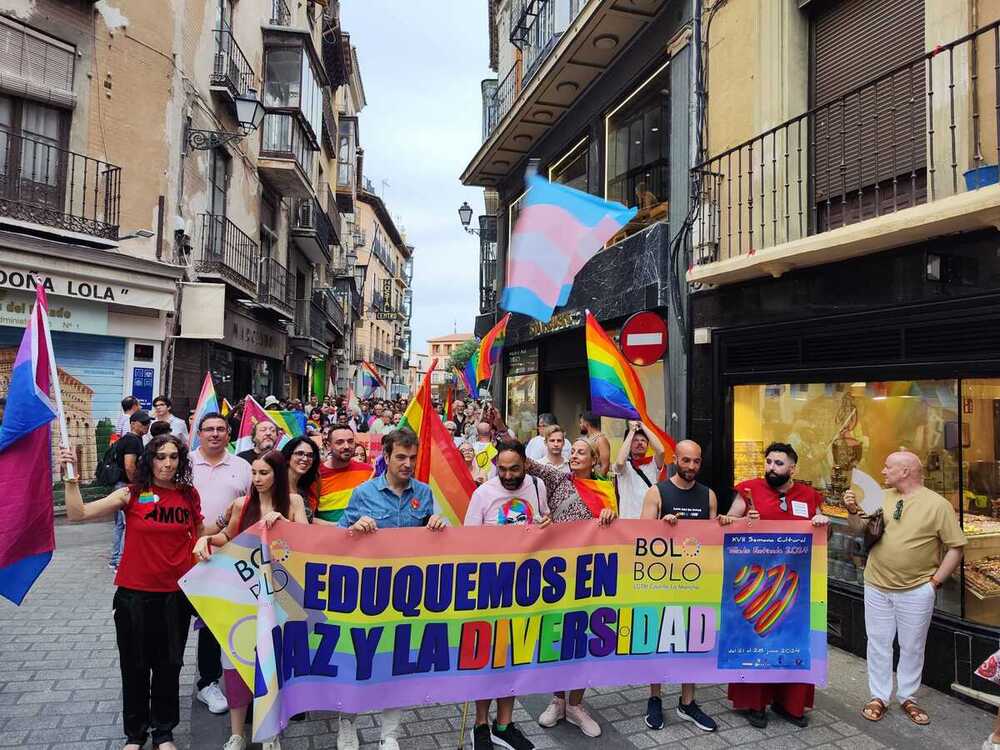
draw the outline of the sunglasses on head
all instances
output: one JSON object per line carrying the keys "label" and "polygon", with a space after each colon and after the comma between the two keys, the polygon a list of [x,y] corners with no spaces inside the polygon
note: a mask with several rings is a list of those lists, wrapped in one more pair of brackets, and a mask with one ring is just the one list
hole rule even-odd
{"label": "sunglasses on head", "polygon": [[893,517],[896,521],[900,520],[901,518],[904,503],[901,497],[897,502],[894,512]]}
{"label": "sunglasses on head", "polygon": [[783,512],[787,512],[788,506],[786,495],[783,493],[779,495],[779,509]]}

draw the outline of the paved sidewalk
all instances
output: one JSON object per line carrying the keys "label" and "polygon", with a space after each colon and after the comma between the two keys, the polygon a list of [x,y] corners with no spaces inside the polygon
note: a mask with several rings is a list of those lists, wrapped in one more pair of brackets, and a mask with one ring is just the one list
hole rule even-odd
{"label": "paved sidewalk", "polygon": [[[119,678],[111,608],[113,584],[105,559],[112,535],[110,522],[75,526],[60,524],[57,528],[57,549],[53,561],[20,609],[0,600],[0,748],[31,750],[117,750],[122,747]],[[817,705],[808,728],[803,731],[773,717],[767,730],[756,730],[730,711],[723,686],[703,686],[697,691],[700,705],[721,724],[718,733],[705,734],[677,719],[673,709],[677,699],[676,689],[663,690],[667,724],[662,731],[648,731],[643,721],[647,691],[645,687],[599,688],[589,692],[586,701],[604,729],[603,737],[591,741],[574,728],[565,724],[545,731],[534,721],[548,703],[547,695],[527,696],[519,702],[514,718],[539,748],[630,750],[669,746],[702,750],[736,747],[775,750],[873,750],[879,748],[902,748],[906,750],[979,749],[991,726],[992,715],[934,690],[924,689],[919,697],[934,721],[928,728],[915,727],[894,707],[880,724],[867,723],[857,712],[868,695],[864,661],[835,649],[831,651],[831,685],[817,694]],[[179,750],[220,750],[228,734],[228,717],[211,715],[194,698],[194,641],[191,637],[182,682],[182,722],[176,734]],[[400,743],[402,750],[459,749],[460,706],[436,705],[406,711]],[[316,750],[336,747],[337,720],[332,713],[291,724],[284,734],[282,750]],[[375,716],[359,717],[364,750],[377,749],[379,732]]]}

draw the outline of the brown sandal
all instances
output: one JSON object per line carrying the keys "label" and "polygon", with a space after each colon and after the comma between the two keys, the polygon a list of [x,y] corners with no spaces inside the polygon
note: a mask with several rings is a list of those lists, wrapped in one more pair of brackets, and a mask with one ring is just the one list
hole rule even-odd
{"label": "brown sandal", "polygon": [[887,709],[886,703],[877,698],[873,698],[864,706],[861,713],[867,720],[875,722],[880,721],[883,717]]}
{"label": "brown sandal", "polygon": [[929,724],[930,720],[928,714],[912,699],[908,699],[901,704],[902,709],[913,723],[923,726]]}

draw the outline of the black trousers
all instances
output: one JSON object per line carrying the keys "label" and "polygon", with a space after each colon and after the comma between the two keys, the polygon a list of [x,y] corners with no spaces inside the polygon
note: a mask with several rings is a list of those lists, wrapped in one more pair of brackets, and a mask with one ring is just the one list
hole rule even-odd
{"label": "black trousers", "polygon": [[191,617],[190,604],[181,592],[147,592],[118,588],[114,598],[114,615],[122,681],[124,730],[128,742],[143,745],[150,734],[154,745],[174,740],[172,732],[180,720],[179,676]]}
{"label": "black trousers", "polygon": [[197,664],[199,676],[196,689],[200,690],[211,684],[220,681],[222,676],[221,647],[208,627],[202,627],[198,632],[197,657]]}

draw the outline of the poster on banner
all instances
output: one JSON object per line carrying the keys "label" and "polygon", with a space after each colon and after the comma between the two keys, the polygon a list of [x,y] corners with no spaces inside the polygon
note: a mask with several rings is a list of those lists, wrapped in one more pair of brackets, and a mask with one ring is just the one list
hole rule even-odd
{"label": "poster on banner", "polygon": [[335,528],[278,523],[268,531],[260,523],[195,567],[179,583],[247,683],[255,687],[254,737],[267,738],[279,732],[292,715],[309,710],[361,711],[558,690],[571,686],[626,685],[662,682],[826,682],[826,532],[797,522],[765,522],[723,528],[712,522],[682,521],[672,528],[657,521],[618,521],[606,528],[587,521],[543,528],[386,529],[367,536]]}

